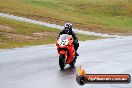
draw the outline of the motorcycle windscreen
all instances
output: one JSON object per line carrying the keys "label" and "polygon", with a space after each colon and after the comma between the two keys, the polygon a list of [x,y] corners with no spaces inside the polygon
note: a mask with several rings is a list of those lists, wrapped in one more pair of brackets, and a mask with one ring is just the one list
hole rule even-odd
{"label": "motorcycle windscreen", "polygon": [[72,37],[72,35],[64,34],[62,34],[62,36],[61,34],[59,38],[62,40],[65,40],[69,38],[67,37]]}

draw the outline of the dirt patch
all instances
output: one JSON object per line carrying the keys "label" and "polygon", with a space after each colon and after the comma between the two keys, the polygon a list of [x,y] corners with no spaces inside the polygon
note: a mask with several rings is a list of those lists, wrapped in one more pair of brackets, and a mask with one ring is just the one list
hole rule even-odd
{"label": "dirt patch", "polygon": [[44,38],[48,37],[46,38],[57,37],[58,33],[54,32],[50,31],[52,32],[46,31],[42,32],[39,32],[33,33],[34,38],[35,37]]}
{"label": "dirt patch", "polygon": [[8,32],[14,29],[12,29],[12,28],[8,26],[0,25],[0,30],[2,30]]}
{"label": "dirt patch", "polygon": [[8,33],[4,33],[4,36],[8,39],[12,39],[18,41],[22,41],[35,40],[35,38],[31,36],[24,35],[20,34],[14,34]]}
{"label": "dirt patch", "polygon": [[[3,38],[10,39],[18,41],[24,41],[37,40],[46,39],[54,37],[57,37],[58,35],[58,33],[53,31],[48,31],[36,32],[32,34],[29,36],[30,35],[18,34],[12,32],[10,32],[14,29],[8,26],[0,25],[0,29],[1,33],[3,36]],[[0,38],[0,42],[1,41],[4,39],[1,40]]]}
{"label": "dirt patch", "polygon": [[55,39],[58,35],[59,34],[54,32],[50,32],[44,31],[46,32],[37,32],[32,34],[31,36],[20,34],[7,33],[3,33],[4,37],[7,39],[11,39],[17,41],[22,41],[20,42],[25,41],[39,40],[45,40],[46,39],[55,37]]}

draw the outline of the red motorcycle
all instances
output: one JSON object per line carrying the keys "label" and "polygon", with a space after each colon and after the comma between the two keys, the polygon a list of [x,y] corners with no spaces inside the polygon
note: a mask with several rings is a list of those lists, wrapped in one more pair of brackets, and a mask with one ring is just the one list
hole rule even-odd
{"label": "red motorcycle", "polygon": [[59,65],[61,69],[64,69],[65,65],[68,64],[73,67],[74,67],[77,57],[75,54],[76,51],[75,51],[73,43],[73,39],[72,35],[64,34],[60,35],[60,36],[57,41],[56,44],[59,56]]}

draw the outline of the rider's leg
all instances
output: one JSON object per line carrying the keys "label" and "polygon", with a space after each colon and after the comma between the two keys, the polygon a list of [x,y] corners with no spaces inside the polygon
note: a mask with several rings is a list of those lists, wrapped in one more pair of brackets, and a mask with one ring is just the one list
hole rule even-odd
{"label": "rider's leg", "polygon": [[77,56],[79,56],[79,54],[77,52],[79,45],[79,43],[75,43],[74,46],[76,53]]}

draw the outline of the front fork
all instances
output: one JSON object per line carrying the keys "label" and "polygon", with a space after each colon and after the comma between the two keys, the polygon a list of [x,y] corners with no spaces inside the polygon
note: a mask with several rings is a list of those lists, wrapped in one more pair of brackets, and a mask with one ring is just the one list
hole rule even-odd
{"label": "front fork", "polygon": [[64,59],[66,64],[68,58],[67,57],[67,51],[62,50],[58,53],[61,54],[65,55],[65,58]]}

